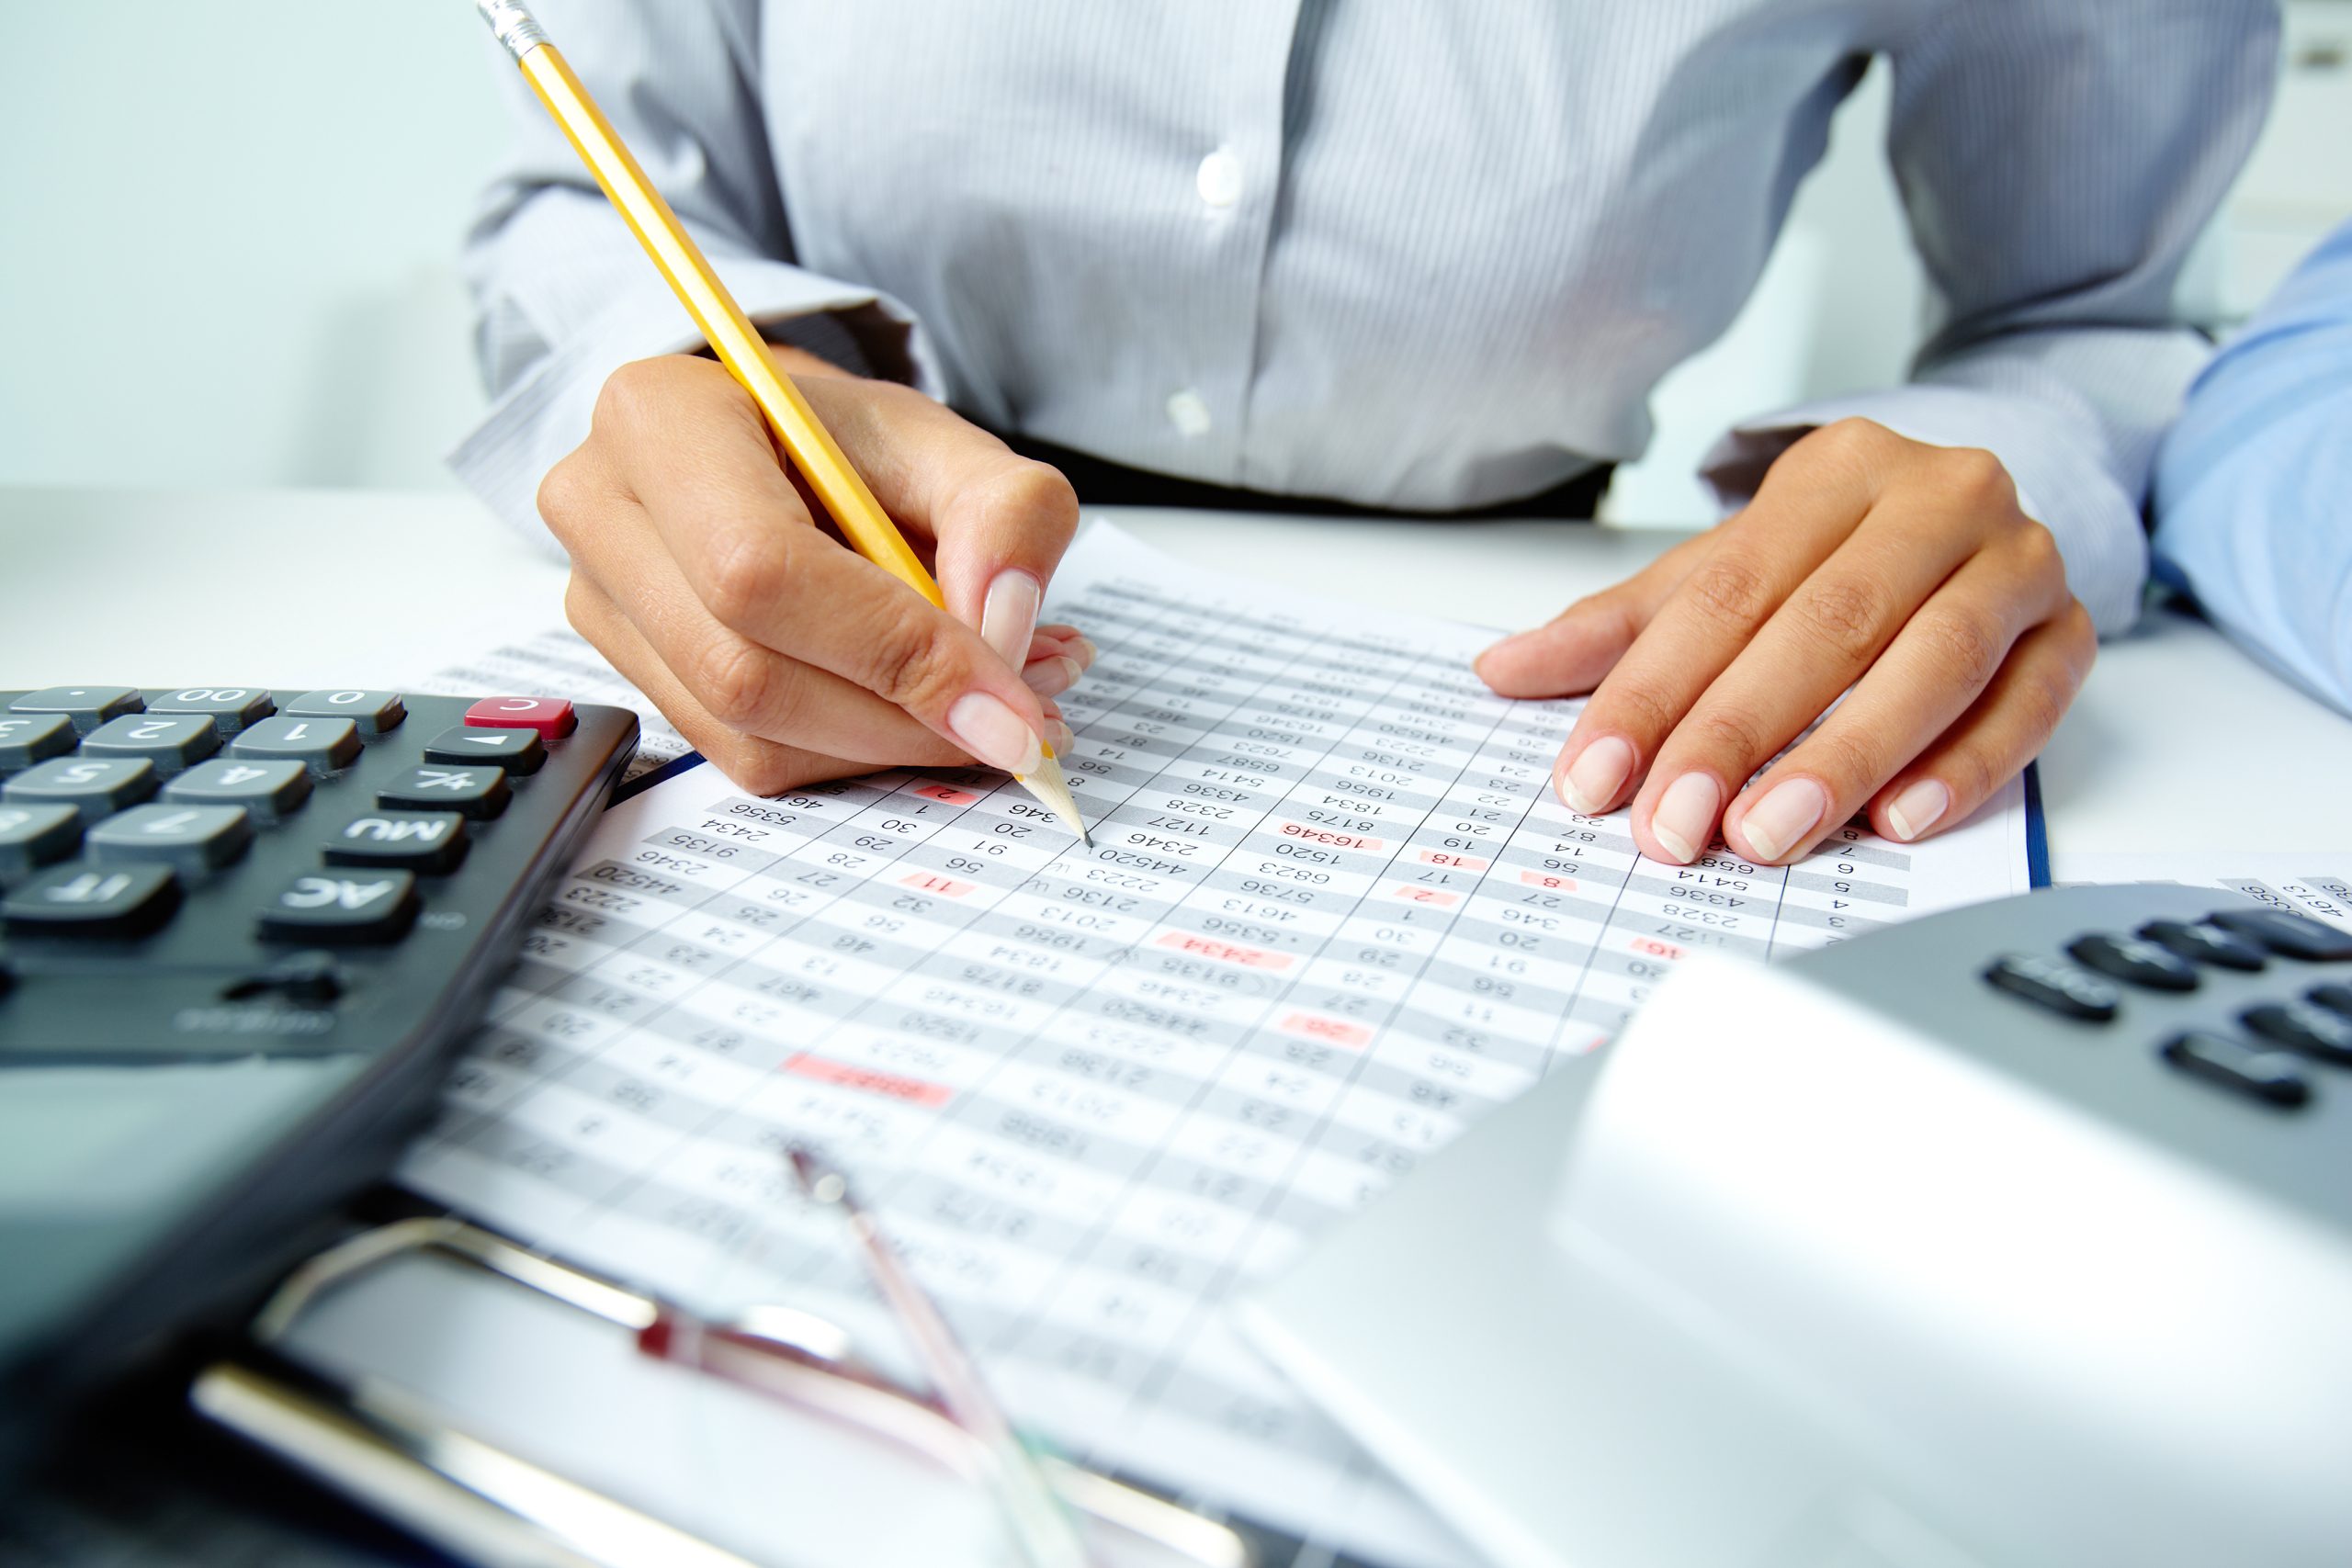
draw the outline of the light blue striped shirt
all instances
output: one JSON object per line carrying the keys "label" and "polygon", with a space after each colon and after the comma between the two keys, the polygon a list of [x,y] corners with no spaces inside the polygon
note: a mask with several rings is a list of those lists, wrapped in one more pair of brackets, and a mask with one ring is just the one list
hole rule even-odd
{"label": "light blue striped shirt", "polygon": [[[2205,355],[2169,318],[2180,260],[2240,164],[2268,103],[2278,30],[2272,0],[539,0],[537,9],[756,321],[832,358],[913,381],[979,421],[1134,466],[1216,483],[1415,509],[1465,508],[1531,493],[1645,447],[1654,384],[1729,323],[1755,284],[1798,183],[1822,154],[1831,115],[1872,55],[1893,67],[1892,158],[1938,306],[1910,384],[1761,417],[1726,435],[1708,473],[1733,504],[1797,433],[1843,414],[1865,414],[1921,441],[1990,447],[2061,542],[2075,590],[2108,631],[2134,618],[2146,570],[2141,504],[2154,439]],[[692,329],[508,66],[516,140],[469,243],[482,360],[498,402],[454,463],[500,513],[529,525],[537,478],[584,434],[596,389],[619,363],[692,344]]]}
{"label": "light blue striped shirt", "polygon": [[2346,226],[2315,252],[2196,382],[2181,419],[2161,448],[2154,490],[2156,571],[2160,579],[2192,594],[2218,625],[2278,671],[2339,708],[2352,713],[2352,225]]}

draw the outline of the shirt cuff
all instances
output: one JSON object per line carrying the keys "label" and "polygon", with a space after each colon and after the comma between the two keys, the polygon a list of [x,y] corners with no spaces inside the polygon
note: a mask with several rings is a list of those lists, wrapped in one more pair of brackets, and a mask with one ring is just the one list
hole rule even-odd
{"label": "shirt cuff", "polygon": [[[537,514],[537,489],[548,468],[585,440],[600,389],[615,369],[637,359],[699,350],[705,341],[665,283],[649,272],[647,278],[613,298],[583,328],[557,345],[506,392],[447,459],[456,476],[500,517],[555,551]],[[803,348],[856,371],[907,381],[934,398],[944,397],[944,381],[936,355],[911,310],[886,294],[816,276],[786,263],[757,257],[713,257],[711,263],[752,322],[770,339]]]}
{"label": "shirt cuff", "polygon": [[1727,512],[1751,500],[1768,468],[1787,447],[1811,430],[1848,417],[1866,417],[1911,440],[1936,446],[1984,448],[2000,459],[2018,487],[2021,510],[2051,529],[2064,561],[2070,590],[2083,602],[2102,637],[2127,631],[2138,618],[2147,577],[2148,547],[2139,503],[2097,457],[2097,440],[2070,433],[2053,412],[2034,403],[1970,389],[1915,383],[1845,398],[1826,400],[1736,427],[1719,439],[1702,462],[1701,475]]}

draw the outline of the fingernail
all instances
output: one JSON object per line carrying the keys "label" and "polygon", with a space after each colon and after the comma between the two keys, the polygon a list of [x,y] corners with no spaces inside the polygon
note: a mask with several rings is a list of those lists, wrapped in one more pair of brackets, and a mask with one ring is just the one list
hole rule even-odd
{"label": "fingernail", "polygon": [[983,604],[980,629],[981,637],[1014,669],[1023,667],[1035,630],[1043,591],[1037,577],[1023,570],[1008,569],[998,573],[989,583]]}
{"label": "fingernail", "polygon": [[1074,732],[1067,723],[1057,719],[1047,719],[1047,739],[1057,755],[1066,755],[1074,744]]}
{"label": "fingernail", "polygon": [[1720,789],[1713,776],[1694,772],[1675,780],[1661,795],[1651,820],[1651,834],[1666,848],[1676,863],[1687,863],[1697,858],[1711,838],[1721,798]]}
{"label": "fingernail", "polygon": [[1022,681],[1041,697],[1053,697],[1070,688],[1083,673],[1083,668],[1073,659],[1057,656],[1032,661],[1022,672]]}
{"label": "fingernail", "polygon": [[988,693],[971,692],[957,700],[946,715],[948,727],[956,740],[985,764],[1022,777],[1036,772],[1042,761],[1041,738],[1004,703]]}
{"label": "fingernail", "polygon": [[1741,820],[1741,830],[1759,860],[1777,861],[1819,822],[1828,805],[1826,790],[1815,780],[1794,777],[1771,787]]}
{"label": "fingernail", "polygon": [[1098,649],[1091,640],[1081,636],[1069,644],[1081,671],[1091,668],[1098,657]]}
{"label": "fingernail", "polygon": [[1566,770],[1559,782],[1561,795],[1572,809],[1589,816],[1602,811],[1621,790],[1634,765],[1634,753],[1629,742],[1613,735],[1598,739],[1582,750]]}
{"label": "fingernail", "polygon": [[1948,787],[1934,779],[1923,779],[1914,783],[1897,794],[1887,805],[1886,815],[1898,840],[1906,842],[1914,840],[1932,828],[1950,808],[1951,795]]}

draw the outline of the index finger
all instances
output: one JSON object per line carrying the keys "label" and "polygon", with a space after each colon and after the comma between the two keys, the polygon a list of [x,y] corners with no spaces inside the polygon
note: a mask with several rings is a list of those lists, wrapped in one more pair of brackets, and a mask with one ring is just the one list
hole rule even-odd
{"label": "index finger", "polygon": [[985,640],[1017,671],[1031,640],[1045,587],[1076,531],[1080,513],[1074,491],[1057,469],[1013,453],[1003,442],[911,388],[813,377],[800,388],[872,489],[877,500],[911,538],[933,546],[937,579],[950,614],[980,630]]}

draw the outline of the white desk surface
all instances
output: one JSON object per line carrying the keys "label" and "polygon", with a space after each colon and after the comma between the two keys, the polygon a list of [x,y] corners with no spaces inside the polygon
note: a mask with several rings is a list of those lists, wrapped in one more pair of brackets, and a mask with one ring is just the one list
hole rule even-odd
{"label": "white desk surface", "polygon": [[[560,623],[561,565],[462,496],[330,491],[78,491],[0,487],[0,683],[18,688],[95,679],[144,684],[245,681],[292,686],[393,682],[447,664],[503,638]],[[2067,880],[2069,857],[2158,850],[2182,836],[2223,851],[2352,851],[2352,814],[2342,804],[2352,772],[2352,723],[2285,685],[2192,617],[2160,610],[2132,636],[2105,647],[2086,687],[2041,760],[2054,874]],[[1183,513],[1098,509],[1170,553],[1336,597],[1507,627],[1528,626],[1642,565],[1681,535],[1532,522],[1434,524]]]}

